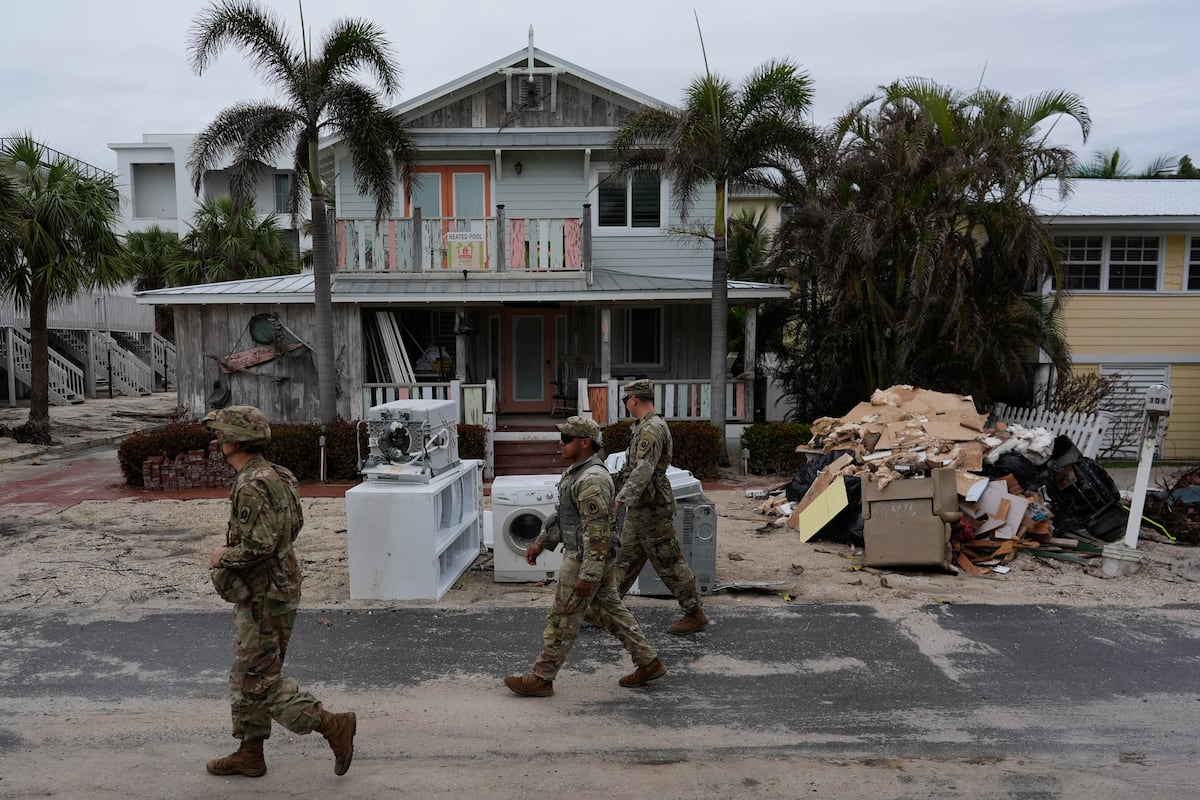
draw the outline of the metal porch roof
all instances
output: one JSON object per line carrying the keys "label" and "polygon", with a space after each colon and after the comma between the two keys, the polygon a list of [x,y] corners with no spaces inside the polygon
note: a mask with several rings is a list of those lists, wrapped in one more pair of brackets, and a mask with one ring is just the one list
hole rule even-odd
{"label": "metal porch roof", "polygon": [[[473,305],[513,302],[646,302],[657,301],[702,302],[711,300],[711,281],[706,277],[647,275],[595,268],[591,287],[582,273],[545,273],[511,274],[443,272],[425,277],[402,277],[371,273],[336,273],[331,295],[334,303],[444,304]],[[243,280],[139,292],[136,299],[140,304],[169,305],[258,303],[303,304],[312,302],[313,280],[311,273],[290,276]],[[787,286],[743,281],[729,281],[729,300],[733,301],[788,298],[790,292]]]}

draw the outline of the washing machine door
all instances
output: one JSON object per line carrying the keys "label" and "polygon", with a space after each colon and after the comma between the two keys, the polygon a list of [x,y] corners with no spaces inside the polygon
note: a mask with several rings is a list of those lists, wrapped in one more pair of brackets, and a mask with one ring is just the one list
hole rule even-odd
{"label": "washing machine door", "polygon": [[538,537],[547,518],[539,509],[524,507],[515,510],[507,516],[502,534],[505,544],[515,553],[524,554],[527,549]]}

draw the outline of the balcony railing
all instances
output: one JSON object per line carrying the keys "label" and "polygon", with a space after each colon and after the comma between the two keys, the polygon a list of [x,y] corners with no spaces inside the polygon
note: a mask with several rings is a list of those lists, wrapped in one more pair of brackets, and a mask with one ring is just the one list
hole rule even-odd
{"label": "balcony railing", "polygon": [[336,224],[336,251],[339,269],[346,271],[429,273],[445,271],[542,272],[587,270],[591,264],[590,208],[585,204],[581,217],[549,217],[525,218],[507,217],[503,206],[497,206],[496,217],[423,217],[417,208],[413,217],[376,220],[338,220]]}

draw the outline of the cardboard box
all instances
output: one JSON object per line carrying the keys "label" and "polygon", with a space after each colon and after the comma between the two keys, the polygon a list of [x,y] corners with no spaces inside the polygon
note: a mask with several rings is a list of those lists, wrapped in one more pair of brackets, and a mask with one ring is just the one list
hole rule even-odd
{"label": "cardboard box", "polygon": [[895,480],[882,489],[865,480],[862,489],[864,532],[864,563],[869,566],[926,566],[948,568],[951,560],[950,526],[940,515],[958,511],[955,469],[950,468],[935,469],[929,478]]}

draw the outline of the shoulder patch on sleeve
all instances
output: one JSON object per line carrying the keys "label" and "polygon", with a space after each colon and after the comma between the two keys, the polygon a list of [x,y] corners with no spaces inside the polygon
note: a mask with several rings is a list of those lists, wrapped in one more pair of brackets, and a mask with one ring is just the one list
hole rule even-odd
{"label": "shoulder patch on sleeve", "polygon": [[238,517],[240,524],[246,524],[251,518],[253,514],[252,509],[248,506],[242,505],[239,510]]}

